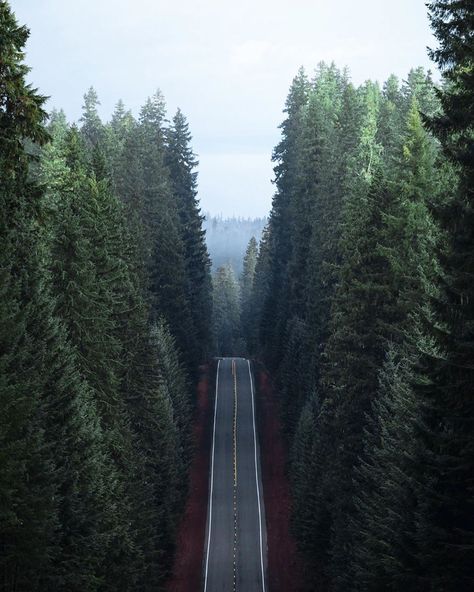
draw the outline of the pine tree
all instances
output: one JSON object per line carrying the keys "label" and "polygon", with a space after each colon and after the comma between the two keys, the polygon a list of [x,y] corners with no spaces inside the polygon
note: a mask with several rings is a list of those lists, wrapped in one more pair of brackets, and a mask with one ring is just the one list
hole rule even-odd
{"label": "pine tree", "polygon": [[82,124],[81,129],[81,133],[88,151],[92,152],[94,148],[101,145],[105,138],[105,131],[98,112],[98,107],[100,103],[96,90],[91,86],[88,91],[84,95],[84,99],[83,112],[80,121]]}
{"label": "pine tree", "polygon": [[435,212],[448,239],[440,258],[444,273],[440,296],[435,303],[436,322],[431,327],[431,333],[437,337],[439,355],[425,355],[422,366],[428,379],[417,391],[424,401],[422,441],[423,453],[419,460],[419,468],[425,487],[417,509],[417,519],[420,542],[420,561],[433,588],[447,590],[470,589],[474,581],[474,527],[472,507],[474,448],[471,425],[474,411],[471,393],[473,377],[472,363],[473,349],[472,329],[474,320],[473,295],[474,284],[473,263],[474,225],[472,204],[474,195],[473,87],[474,74],[472,66],[473,54],[474,9],[469,1],[434,1],[428,5],[432,26],[440,44],[431,54],[443,73],[445,85],[438,93],[442,107],[442,114],[429,120],[429,125],[441,142],[445,154],[454,165],[460,180],[451,199]]}
{"label": "pine tree", "polygon": [[373,591],[384,589],[416,591],[424,588],[417,576],[416,546],[416,512],[418,485],[414,472],[415,460],[418,454],[416,433],[419,416],[418,402],[411,387],[416,358],[410,357],[404,347],[392,347],[380,372],[378,395],[373,404],[372,420],[367,423],[365,438],[365,448],[361,462],[356,471],[357,494],[354,513],[350,518],[355,540],[353,558],[354,589]]}
{"label": "pine tree", "polygon": [[437,355],[434,340],[423,333],[424,320],[432,315],[429,302],[436,292],[435,284],[439,275],[439,267],[434,254],[440,235],[429,209],[429,202],[436,202],[438,187],[435,159],[436,154],[432,140],[422,126],[416,98],[412,96],[412,105],[409,111],[399,151],[394,187],[398,200],[386,220],[388,231],[387,242],[380,247],[388,259],[395,286],[400,317],[397,325],[398,333],[392,340],[384,365],[379,371],[379,389],[371,409],[369,422],[367,427],[361,465],[357,470],[356,510],[352,519],[352,528],[356,542],[354,546],[354,572],[360,588],[376,590],[389,586],[399,590],[406,589],[417,590],[423,587],[418,556],[415,509],[420,494],[416,461],[420,451],[417,435],[421,418],[422,402],[417,398],[413,384],[424,381],[422,375],[418,374],[418,361],[422,351]]}
{"label": "pine tree", "polygon": [[377,129],[377,138],[378,142],[383,148],[383,156],[382,165],[385,169],[385,174],[388,175],[394,170],[394,162],[398,156],[403,126],[403,117],[404,99],[398,78],[392,74],[383,85]]}
{"label": "pine tree", "polygon": [[240,320],[240,301],[239,286],[232,267],[228,265],[219,268],[215,273],[213,279],[213,315],[215,339],[217,355],[222,356],[237,355],[241,354],[242,342]]}
{"label": "pine tree", "polygon": [[44,303],[43,279],[34,266],[41,260],[37,222],[39,211],[40,190],[28,178],[30,156],[25,150],[23,142],[27,138],[42,144],[48,139],[44,127],[45,113],[43,109],[44,98],[26,84],[25,79],[29,69],[23,64],[23,49],[29,33],[26,27],[19,26],[7,2],[0,2],[0,105],[0,173],[2,181],[0,188],[0,275],[1,279],[0,382],[0,500],[0,577],[5,590],[24,590],[29,579],[36,573],[38,589],[44,588],[55,547],[55,537],[58,526],[57,504],[54,499],[58,486],[54,479],[54,459],[45,444],[42,397],[44,393],[43,367],[41,354],[44,350],[41,332],[34,333],[34,319]]}
{"label": "pine tree", "polygon": [[[175,341],[165,321],[161,320],[153,329],[155,340],[154,340],[161,377],[172,403],[174,418],[179,434],[180,446],[177,452],[177,457],[186,469],[191,458],[192,447],[190,427],[191,429],[192,407],[190,397],[190,389],[187,383],[185,369],[180,360],[176,347]],[[185,476],[185,469],[180,474]],[[183,486],[183,492],[187,489]]]}
{"label": "pine tree", "polygon": [[255,237],[251,237],[246,249],[243,261],[243,268],[240,280],[241,310],[241,323],[244,338],[247,344],[251,339],[250,335],[253,330],[253,325],[255,321],[253,317],[253,294],[256,269],[258,254],[258,245]]}
{"label": "pine tree", "polygon": [[[59,153],[56,170],[49,164],[46,170],[50,176],[44,179],[51,188],[48,197],[49,206],[54,215],[55,223],[51,230],[52,281],[56,302],[55,312],[64,322],[70,339],[78,354],[78,369],[82,378],[89,385],[105,435],[106,450],[116,474],[116,484],[112,491],[115,510],[113,529],[114,545],[107,548],[107,564],[103,576],[110,587],[132,583],[134,566],[133,533],[129,526],[132,514],[132,502],[127,493],[127,483],[131,480],[129,473],[133,455],[133,445],[126,412],[120,389],[121,361],[121,346],[117,331],[117,317],[123,304],[120,298],[122,287],[126,282],[126,271],[122,257],[121,222],[117,203],[109,192],[106,179],[99,181],[87,172],[87,157],[83,150],[80,134],[73,128],[66,133],[62,147],[58,145]],[[127,562],[121,565],[121,558],[125,557]]]}
{"label": "pine tree", "polygon": [[42,145],[47,138],[44,126],[43,98],[25,84],[24,78],[28,70],[22,63],[22,48],[28,36],[27,28],[18,26],[7,4],[2,2],[0,7],[2,67],[0,72],[2,113],[0,166],[2,179],[1,202],[1,230],[2,320],[7,321],[2,330],[1,385],[2,426],[1,435],[2,480],[0,487],[2,500],[1,527],[1,579],[4,590],[52,590],[98,589],[100,579],[98,567],[107,530],[106,490],[113,487],[113,476],[108,472],[96,412],[86,387],[78,376],[75,353],[68,340],[62,324],[55,314],[55,304],[47,267],[49,261],[48,232],[44,224],[49,212],[42,193],[28,175],[30,156],[25,150],[23,140],[28,139]]}
{"label": "pine tree", "polygon": [[171,188],[176,199],[180,222],[180,232],[183,245],[186,271],[186,295],[188,304],[193,313],[193,327],[188,327],[188,334],[194,333],[193,351],[187,352],[191,357],[190,362],[195,367],[206,358],[210,347],[210,332],[212,307],[211,298],[211,288],[210,261],[205,241],[205,233],[202,227],[203,220],[197,199],[197,173],[193,170],[199,165],[190,146],[192,137],[189,131],[189,126],[182,112],[178,109],[173,119],[171,128],[167,132],[167,142],[166,163],[170,173]]}
{"label": "pine tree", "polygon": [[115,194],[120,197],[124,194],[120,191],[127,181],[126,176],[128,171],[124,167],[123,157],[126,143],[136,123],[130,110],[126,110],[125,106],[122,100],[118,100],[110,121],[105,127],[105,148],[106,158],[109,164],[111,176],[111,181]]}
{"label": "pine tree", "polygon": [[153,316],[156,320],[161,316],[165,317],[187,365],[193,358],[192,354],[195,337],[193,333],[190,306],[187,296],[187,285],[185,255],[185,248],[181,237],[178,205],[173,198],[169,174],[165,162],[165,130],[164,126],[165,106],[162,94],[158,92],[147,101],[140,111],[140,122],[137,132],[140,183],[142,188],[139,205],[141,220],[145,233],[146,264]]}
{"label": "pine tree", "polygon": [[[328,225],[335,227],[339,218],[338,203],[340,194],[337,181],[340,175],[337,164],[338,157],[337,146],[338,142],[337,133],[338,119],[341,107],[344,79],[333,63],[331,66],[321,63],[312,82],[307,105],[303,113],[303,130],[296,150],[298,162],[289,220],[291,231],[291,251],[288,265],[289,301],[292,315],[304,320],[307,311],[306,280],[310,270],[308,263],[312,262],[319,271],[321,261],[311,261],[307,255],[307,250],[313,239],[313,232],[323,231]],[[324,237],[317,237],[315,251],[324,248]],[[331,230],[327,228],[328,235]]]}
{"label": "pine tree", "polygon": [[281,409],[287,438],[290,443],[292,442],[302,410],[310,392],[314,388],[313,375],[311,371],[312,359],[310,345],[310,328],[306,322],[294,315],[288,320],[286,328],[286,337],[281,364],[277,374],[279,391],[281,398]]}
{"label": "pine tree", "polygon": [[[0,587],[6,591],[89,590],[93,592],[162,589],[174,550],[175,529],[187,490],[187,473],[191,452],[191,392],[182,359],[193,368],[199,356],[192,357],[192,284],[197,282],[194,266],[186,267],[184,230],[166,159],[166,141],[163,100],[159,94],[144,107],[139,125],[119,103],[111,123],[104,127],[97,112],[98,98],[93,88],[86,94],[81,130],[68,126],[63,112],[53,112],[49,128],[52,143],[45,129],[44,99],[26,84],[22,50],[29,31],[18,26],[6,2],[0,2],[0,105],[0,170],[2,177],[0,231],[1,318],[0,341]],[[187,123],[175,119],[179,148],[190,158],[185,170],[187,212],[194,221],[194,252],[209,283],[208,262],[198,207]],[[201,303],[204,311],[205,277],[202,283]],[[201,320],[202,335],[210,328]]]}
{"label": "pine tree", "polygon": [[377,244],[383,241],[385,230],[383,212],[390,209],[393,198],[377,169],[380,158],[380,149],[375,141],[379,91],[372,84],[363,88],[366,111],[362,122],[357,158],[353,166],[358,176],[344,209],[344,231],[341,236],[341,265],[339,281],[333,301],[323,371],[322,408],[317,421],[318,436],[314,452],[317,459],[311,481],[316,484],[311,518],[315,543],[308,543],[309,550],[316,548],[322,557],[330,549],[329,573],[334,589],[343,589],[350,576],[346,568],[351,548],[350,533],[347,528],[347,518],[352,512],[353,473],[362,444],[364,417],[376,392],[377,378],[376,372],[384,358],[384,340],[390,337],[392,323],[396,321],[386,258],[378,252]]}
{"label": "pine tree", "polygon": [[308,541],[313,537],[313,532],[307,532],[306,527],[311,523],[307,519],[309,501],[312,495],[311,482],[308,478],[308,473],[313,464],[313,451],[315,444],[315,421],[319,408],[319,401],[316,393],[313,393],[306,401],[299,416],[291,449],[291,456],[290,473],[294,506],[292,517],[292,525],[298,541]]}
{"label": "pine tree", "polygon": [[160,327],[151,327],[143,349],[139,349],[137,360],[140,364],[139,374],[131,385],[135,391],[126,391],[126,401],[133,433],[134,451],[132,473],[133,480],[128,487],[134,498],[133,518],[136,529],[136,544],[140,553],[137,568],[135,589],[149,591],[161,589],[169,571],[169,565],[172,554],[177,513],[180,509],[186,487],[186,467],[189,453],[180,446],[183,411],[183,404],[179,407],[175,398],[186,396],[180,390],[177,395],[176,390],[183,385],[179,383],[179,369],[173,368],[167,372],[176,381],[170,385],[170,377],[165,372],[173,359],[169,339]]}
{"label": "pine tree", "polygon": [[292,224],[291,218],[293,195],[298,174],[298,147],[303,128],[303,112],[308,99],[309,85],[304,69],[300,69],[290,88],[285,107],[286,119],[281,125],[282,139],[275,149],[273,155],[273,160],[276,164],[274,169],[277,191],[274,197],[269,223],[269,256],[272,262],[266,299],[260,321],[260,338],[267,362],[273,370],[277,367],[281,356],[283,338],[288,310],[288,262],[291,257],[291,236],[289,230]]}
{"label": "pine tree", "polygon": [[330,306],[336,280],[335,270],[340,262],[339,244],[340,236],[340,225],[343,205],[348,189],[349,164],[354,156],[360,123],[360,109],[355,90],[348,79],[347,73],[341,73],[333,67],[321,66],[306,114],[306,128],[303,143],[302,185],[308,194],[309,205],[301,211],[300,217],[308,220],[309,229],[300,239],[300,258],[307,261],[306,266],[300,264],[301,273],[298,299],[300,303],[294,309],[311,328],[308,337],[307,347],[312,358],[305,376],[306,383],[317,385],[320,368],[320,357],[327,334]]}
{"label": "pine tree", "polygon": [[270,256],[269,232],[268,227],[264,228],[258,249],[258,255],[255,267],[255,274],[249,310],[247,317],[247,326],[246,343],[249,354],[254,355],[260,352],[260,344],[262,340],[260,332],[260,325],[265,304],[267,301],[270,282],[271,267]]}

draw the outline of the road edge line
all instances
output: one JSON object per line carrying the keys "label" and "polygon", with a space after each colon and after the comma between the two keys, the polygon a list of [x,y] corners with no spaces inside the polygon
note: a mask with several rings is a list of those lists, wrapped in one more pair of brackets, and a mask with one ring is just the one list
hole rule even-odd
{"label": "road edge line", "polygon": [[209,504],[208,540],[206,558],[205,580],[204,587],[204,592],[208,591],[207,590],[208,569],[212,524],[212,504],[213,492],[214,470],[215,444],[216,419],[217,409],[219,377],[220,360],[218,362],[216,376],[215,402],[214,409],[213,437],[211,467],[211,482]]}
{"label": "road edge line", "polygon": [[251,372],[250,361],[247,360],[250,382],[251,387],[252,403],[253,430],[254,438],[254,451],[255,473],[258,506],[259,520],[260,553],[262,584],[263,592],[265,592],[265,580],[263,560],[263,546],[262,523],[261,511],[260,492],[258,481],[257,447],[256,434],[255,413],[254,396],[253,377]]}

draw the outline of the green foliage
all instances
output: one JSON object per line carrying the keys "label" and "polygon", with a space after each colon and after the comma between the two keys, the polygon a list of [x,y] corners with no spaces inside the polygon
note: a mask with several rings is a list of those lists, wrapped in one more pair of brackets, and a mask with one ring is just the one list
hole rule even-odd
{"label": "green foliage", "polygon": [[453,164],[459,177],[458,185],[454,184],[451,197],[436,208],[436,216],[446,237],[446,248],[439,254],[443,275],[440,292],[434,303],[435,317],[428,326],[430,335],[437,337],[437,348],[441,353],[435,356],[426,353],[422,358],[423,372],[427,379],[416,391],[425,401],[422,436],[423,448],[419,463],[426,486],[418,510],[417,520],[422,534],[420,560],[425,571],[430,574],[434,585],[439,589],[468,589],[474,580],[474,524],[472,506],[474,463],[474,440],[472,436],[472,420],[474,413],[472,394],[473,369],[474,283],[474,226],[473,211],[474,189],[474,114],[473,110],[474,88],[473,56],[474,8],[469,1],[434,1],[428,5],[433,28],[439,42],[439,48],[431,53],[443,73],[445,85],[438,93],[443,111],[427,121],[441,143],[444,153]]}
{"label": "green foliage", "polygon": [[93,89],[87,91],[80,128],[68,125],[63,112],[53,112],[46,130],[42,97],[24,82],[29,69],[23,63],[23,48],[29,32],[18,25],[7,3],[0,1],[0,277],[0,588],[6,592],[162,590],[169,571],[177,524],[187,492],[187,472],[191,457],[192,381],[209,347],[211,298],[209,264],[196,194],[196,179],[188,129],[182,114],[176,117],[173,130],[165,130],[164,101],[159,93],[146,103],[137,123],[120,101],[110,123],[103,125],[98,114],[99,98]]}
{"label": "green foliage", "polygon": [[273,155],[275,166],[275,181],[277,189],[274,199],[268,226],[268,255],[273,263],[268,271],[269,277],[267,296],[261,318],[262,330],[260,334],[260,342],[265,352],[267,361],[273,369],[277,367],[281,356],[287,314],[289,284],[287,273],[287,267],[292,253],[291,234],[290,230],[293,224],[292,209],[292,194],[295,192],[299,165],[298,161],[299,143],[303,130],[303,118],[304,108],[307,103],[310,85],[304,72],[301,68],[291,85],[285,107],[287,117],[281,126],[282,132],[282,139],[275,149]]}
{"label": "green foliage", "polygon": [[35,321],[48,306],[49,296],[34,265],[41,264],[42,249],[38,223],[40,191],[28,178],[29,156],[22,145],[25,138],[42,143],[48,138],[43,126],[45,115],[43,108],[44,99],[27,85],[24,79],[29,70],[22,62],[22,50],[28,36],[27,29],[18,25],[8,5],[0,2],[0,52],[2,56],[0,68],[0,174],[2,181],[0,188],[0,312],[2,321],[0,335],[0,562],[2,583],[6,590],[24,589],[32,576],[38,581],[38,590],[47,586],[51,558],[56,548],[55,536],[59,518],[55,495],[58,491],[58,484],[54,478],[55,466],[53,456],[48,448],[43,422],[48,371],[45,361],[45,342],[54,331],[53,322],[36,328]]}
{"label": "green foliage", "polygon": [[88,91],[84,96],[83,114],[79,121],[82,123],[81,129],[81,133],[84,139],[88,151],[92,153],[94,149],[100,145],[104,139],[104,128],[97,110],[100,103],[97,93],[92,86]]}
{"label": "green foliage", "polygon": [[242,337],[241,326],[240,297],[239,285],[237,281],[232,267],[228,265],[219,268],[213,276],[213,316],[214,336],[217,355],[222,356],[243,355],[244,346]]}
{"label": "green foliage", "polygon": [[259,351],[260,335],[260,322],[268,295],[271,268],[270,267],[270,245],[268,240],[269,236],[268,228],[264,228],[258,250],[258,254],[255,266],[255,272],[249,304],[246,313],[242,316],[246,329],[246,334],[245,336],[249,353],[254,355]]}
{"label": "green foliage", "polygon": [[275,150],[277,189],[268,230],[261,243],[252,290],[253,323],[259,327],[248,337],[253,352],[262,356],[274,373],[280,394],[285,431],[291,447],[290,471],[294,496],[293,526],[316,590],[468,590],[473,582],[472,476],[474,463],[472,429],[472,302],[472,191],[473,184],[472,58],[472,9],[466,1],[438,2],[429,5],[440,48],[432,53],[442,69],[446,84],[439,90],[422,68],[412,69],[404,83],[391,76],[381,90],[372,81],[354,89],[346,73],[322,63],[311,83],[300,73],[290,89],[280,143]]}
{"label": "green foliage", "polygon": [[202,228],[203,220],[197,199],[197,174],[194,170],[198,163],[190,147],[191,137],[188,124],[182,112],[178,110],[173,119],[173,124],[167,135],[167,149],[166,162],[170,172],[171,185],[174,197],[177,201],[186,272],[186,299],[189,307],[193,314],[193,326],[187,327],[187,333],[192,336],[191,350],[187,352],[191,357],[190,361],[195,366],[207,358],[211,344],[211,336],[210,332],[212,311],[210,294],[211,290],[210,261],[205,241],[205,233]]}
{"label": "green foliage", "polygon": [[252,236],[247,246],[243,260],[243,270],[240,279],[241,321],[243,335],[248,347],[251,340],[251,334],[254,329],[253,309],[253,296],[256,268],[258,252],[258,246],[256,238]]}

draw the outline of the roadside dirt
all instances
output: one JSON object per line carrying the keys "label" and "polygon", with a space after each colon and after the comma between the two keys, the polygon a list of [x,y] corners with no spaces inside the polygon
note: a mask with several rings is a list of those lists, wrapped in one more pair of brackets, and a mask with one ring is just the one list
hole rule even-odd
{"label": "roadside dirt", "polygon": [[[254,366],[257,388],[256,397],[258,425],[267,531],[268,557],[267,582],[269,592],[308,592],[309,588],[304,584],[304,566],[298,554],[295,541],[290,531],[291,498],[286,466],[288,452],[283,438],[279,416],[279,404],[268,374],[258,366]],[[194,426],[195,454],[191,469],[189,494],[182,520],[179,527],[172,575],[166,586],[166,592],[200,592],[202,585],[202,571],[208,499],[208,483],[212,426],[212,399],[210,391],[213,383],[211,375],[215,368],[211,365],[203,368],[198,387],[198,398]]]}
{"label": "roadside dirt", "polygon": [[211,421],[210,374],[214,366],[203,367],[201,376],[198,386],[198,396],[194,427],[195,453],[190,474],[190,487],[184,514],[178,532],[176,547],[176,553],[171,577],[166,587],[167,592],[198,592],[202,585],[202,569],[208,498],[208,482],[211,435]]}
{"label": "roadside dirt", "polygon": [[268,568],[267,573],[269,592],[305,592],[309,589],[304,582],[304,566],[298,554],[295,540],[290,531],[291,499],[289,483],[285,468],[288,454],[282,434],[280,420],[278,399],[272,385],[268,374],[256,365],[255,372],[257,383],[257,403],[260,447],[262,459],[262,473],[267,529],[268,559]]}

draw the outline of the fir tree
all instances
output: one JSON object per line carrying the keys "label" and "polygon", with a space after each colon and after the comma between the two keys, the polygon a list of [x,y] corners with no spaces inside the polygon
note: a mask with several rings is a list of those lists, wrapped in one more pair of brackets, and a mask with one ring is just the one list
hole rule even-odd
{"label": "fir tree", "polygon": [[37,579],[37,589],[47,589],[47,576],[56,547],[55,540],[58,527],[58,511],[55,496],[58,492],[58,485],[54,478],[54,460],[46,445],[43,420],[44,408],[43,402],[44,386],[42,355],[45,335],[35,331],[35,319],[47,300],[43,279],[35,268],[42,258],[37,225],[41,192],[28,178],[30,156],[25,150],[23,142],[26,138],[39,143],[46,142],[44,98],[24,82],[29,69],[23,64],[23,49],[29,33],[26,27],[19,26],[7,2],[0,2],[0,52],[2,56],[0,72],[0,174],[2,181],[0,189],[0,273],[1,277],[0,386],[0,475],[1,508],[0,513],[0,576],[4,590],[24,590],[31,577]]}
{"label": "fir tree", "polygon": [[96,411],[87,388],[78,376],[76,354],[67,339],[64,327],[55,314],[55,303],[46,266],[49,261],[48,234],[40,222],[46,219],[48,210],[38,187],[28,176],[29,155],[25,151],[23,141],[28,138],[40,144],[45,142],[43,99],[23,81],[28,69],[22,63],[22,49],[28,34],[26,28],[18,26],[7,4],[3,1],[0,5],[0,20],[2,27],[1,103],[6,106],[1,112],[2,125],[0,166],[2,179],[1,230],[2,318],[7,321],[2,331],[1,384],[2,421],[1,442],[2,456],[1,577],[5,590],[51,590],[99,589],[100,581],[99,564],[103,555],[102,550],[108,528],[107,489],[114,486],[113,475],[108,471]]}
{"label": "fir tree", "polygon": [[246,342],[249,342],[249,336],[253,330],[252,326],[256,320],[253,317],[253,292],[258,253],[258,246],[255,237],[251,237],[246,249],[243,261],[243,270],[240,278],[241,312],[242,317],[241,321],[243,334]]}
{"label": "fir tree", "polygon": [[273,152],[275,179],[277,188],[269,221],[269,255],[272,261],[266,301],[261,315],[260,328],[261,345],[265,353],[267,361],[272,368],[276,368],[280,359],[282,342],[288,309],[288,262],[291,256],[291,236],[289,230],[292,224],[291,218],[293,195],[298,174],[298,147],[303,128],[303,112],[308,99],[309,85],[304,69],[300,69],[291,86],[285,106],[287,117],[281,125],[282,139]]}
{"label": "fir tree", "polygon": [[271,265],[270,258],[269,232],[268,228],[264,228],[258,250],[258,255],[255,267],[255,274],[248,314],[246,316],[247,330],[246,339],[248,352],[254,355],[259,352],[262,339],[260,331],[260,324],[265,304],[267,301],[270,282]]}
{"label": "fir tree", "polygon": [[98,107],[100,103],[96,90],[91,86],[88,91],[84,95],[84,99],[83,112],[80,121],[82,123],[81,132],[88,150],[92,152],[93,148],[97,147],[104,141],[105,133],[103,125],[98,112]]}
{"label": "fir tree", "polygon": [[190,147],[191,137],[188,124],[182,112],[178,109],[173,119],[171,128],[167,132],[167,144],[166,163],[169,170],[172,190],[177,203],[180,222],[180,232],[183,245],[186,271],[186,296],[188,304],[193,313],[193,322],[194,328],[188,326],[188,334],[194,333],[193,351],[187,352],[191,357],[190,363],[195,367],[206,358],[209,351],[210,343],[211,309],[211,290],[210,261],[205,241],[205,234],[202,227],[203,219],[201,215],[197,198],[197,174],[194,170],[198,163]]}
{"label": "fir tree", "polygon": [[142,189],[140,217],[145,233],[146,264],[153,316],[157,319],[161,316],[165,317],[187,364],[191,364],[193,347],[195,340],[189,302],[187,298],[187,287],[185,249],[182,239],[178,205],[173,198],[170,177],[165,162],[165,130],[164,126],[165,106],[162,94],[158,92],[147,101],[140,111],[140,123],[137,129],[140,162],[139,163]]}
{"label": "fir tree", "polygon": [[417,511],[417,518],[420,543],[420,562],[433,588],[446,590],[467,589],[473,584],[474,526],[472,508],[474,449],[471,425],[474,412],[471,392],[473,347],[472,330],[474,314],[472,293],[474,288],[473,253],[474,142],[473,137],[473,45],[474,9],[469,1],[434,1],[428,5],[432,26],[440,44],[431,54],[443,73],[446,85],[438,93],[443,113],[429,120],[429,125],[441,142],[444,152],[454,165],[459,176],[459,183],[452,198],[437,211],[437,216],[447,236],[447,245],[440,258],[444,272],[440,296],[435,303],[436,321],[430,330],[438,339],[438,355],[424,356],[422,366],[428,382],[417,389],[424,402],[422,442],[423,448],[419,466],[425,486]]}
{"label": "fir tree", "polygon": [[241,354],[242,344],[240,321],[240,301],[239,286],[231,265],[221,267],[217,270],[213,278],[213,316],[216,347],[217,355],[223,356],[236,355]]}

